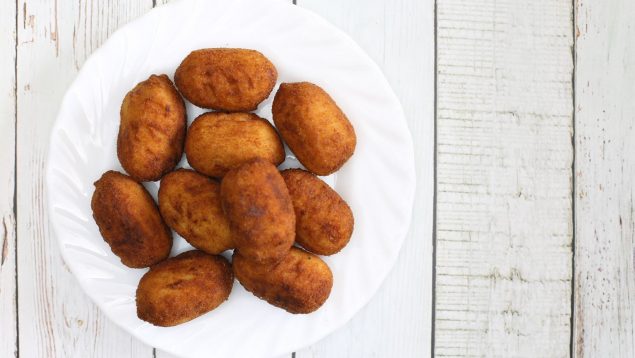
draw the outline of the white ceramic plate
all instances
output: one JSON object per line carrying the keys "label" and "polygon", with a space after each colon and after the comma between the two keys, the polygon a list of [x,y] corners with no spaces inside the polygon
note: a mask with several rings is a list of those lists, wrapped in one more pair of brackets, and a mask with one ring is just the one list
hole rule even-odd
{"label": "white ceramic plate", "polygon": [[[379,69],[350,38],[314,14],[284,2],[272,0],[181,0],[158,8],[114,33],[108,41],[89,58],[65,96],[51,138],[46,181],[51,222],[60,244],[63,257],[85,291],[111,320],[145,343],[179,356],[198,357],[268,357],[283,354],[314,343],[345,323],[370,300],[393,265],[409,226],[415,188],[414,159],[411,139],[400,104]],[[123,170],[115,157],[120,105],[126,92],[151,74],[166,73],[171,77],[181,60],[192,50],[206,47],[240,47],[257,49],[269,57],[279,70],[279,82],[309,81],[320,85],[335,99],[354,125],[358,139],[355,155],[338,173],[325,179],[351,205],[355,218],[355,229],[350,244],[337,255],[324,258],[334,273],[334,285],[330,298],[320,310],[308,315],[293,315],[259,300],[236,283],[228,301],[215,310],[190,322],[171,328],[160,328],[140,320],[136,317],[135,292],[138,281],[146,271],[124,267],[100,236],[89,206],[94,183],[107,169]],[[258,108],[257,115],[271,119],[271,97]],[[176,236],[173,254],[191,248],[180,237]],[[189,121],[204,111],[188,103]],[[155,195],[159,183],[147,183],[146,187]],[[291,155],[283,167],[298,166]],[[180,166],[188,166],[184,158]]]}

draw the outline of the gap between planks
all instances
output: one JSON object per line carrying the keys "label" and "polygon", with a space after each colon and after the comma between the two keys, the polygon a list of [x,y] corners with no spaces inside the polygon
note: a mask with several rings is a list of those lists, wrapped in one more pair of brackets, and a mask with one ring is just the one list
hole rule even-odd
{"label": "gap between planks", "polygon": [[436,306],[437,298],[436,292],[437,278],[437,210],[438,188],[438,90],[437,92],[438,84],[438,0],[434,0],[434,28],[433,32],[434,42],[434,93],[433,97],[434,103],[433,114],[434,112],[434,127],[433,146],[434,150],[433,159],[433,188],[432,235],[433,239],[432,248],[432,296],[431,315],[430,356],[435,357]]}
{"label": "gap between planks", "polygon": [[575,194],[576,186],[576,143],[575,139],[576,135],[576,79],[577,69],[576,71],[577,53],[577,41],[576,30],[577,26],[576,7],[576,0],[571,0],[571,31],[572,41],[571,54],[573,63],[571,77],[572,125],[572,132],[571,141],[573,150],[571,168],[571,209],[573,214],[571,220],[573,229],[572,233],[571,248],[572,252],[571,259],[571,280],[570,313],[570,317],[569,356],[574,358],[575,307],[576,261],[576,198]]}

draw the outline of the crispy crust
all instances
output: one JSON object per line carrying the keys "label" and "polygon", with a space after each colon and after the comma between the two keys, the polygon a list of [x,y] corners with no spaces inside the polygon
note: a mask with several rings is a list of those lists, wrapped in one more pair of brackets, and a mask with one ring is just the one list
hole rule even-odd
{"label": "crispy crust", "polygon": [[274,97],[272,112],[274,122],[284,140],[300,162],[310,171],[319,175],[327,175],[339,170],[353,154],[356,146],[356,135],[351,123],[332,98],[321,88],[311,83],[304,82],[300,83],[283,83]]}
{"label": "crispy crust", "polygon": [[261,158],[277,166],[283,162],[285,158],[284,148],[281,139],[273,126],[266,120],[250,113],[233,113],[212,112],[203,114],[195,119],[190,128],[186,139],[185,150],[188,161],[193,168],[206,175],[214,177],[222,177],[230,170],[252,159]]}
{"label": "crispy crust", "polygon": [[222,209],[220,198],[220,185],[215,181],[191,170],[180,169],[166,175],[162,180],[158,195],[160,212],[167,224],[194,247],[210,254],[218,254],[234,247],[230,232],[229,223]]}
{"label": "crispy crust", "polygon": [[254,261],[271,263],[276,262],[286,255],[294,241],[295,233],[295,215],[290,197],[284,181],[276,168],[271,164],[261,159],[257,159],[246,163],[228,173],[223,179],[221,186],[221,197],[223,208],[229,220],[233,238],[236,246],[247,257]]}
{"label": "crispy crust", "polygon": [[275,264],[265,265],[255,263],[247,259],[236,250],[233,256],[233,267],[235,276],[244,287],[258,297],[291,313],[298,314],[310,313],[322,306],[329,296],[333,283],[333,275],[327,264],[317,256],[298,248],[293,247],[281,261]]}
{"label": "crispy crust", "polygon": [[186,117],[186,112],[183,100],[170,80],[166,75],[151,75],[148,79],[136,85],[124,98],[120,112],[121,119],[117,141],[117,155],[121,164],[128,174],[138,181],[155,181],[174,168],[182,157],[187,122]]}
{"label": "crispy crust", "polygon": [[338,252],[347,245],[353,232],[354,220],[352,212],[349,206],[337,193],[318,177],[306,171],[298,169],[289,169],[281,172],[292,199],[296,216],[296,242],[309,251],[321,255],[331,255]]}
{"label": "crispy crust", "polygon": [[186,252],[155,265],[141,279],[136,292],[137,314],[139,318],[158,326],[174,326],[194,319],[214,309],[227,300],[231,292],[233,281],[233,275],[230,263],[223,256],[210,255],[200,251],[195,250]]}
{"label": "crispy crust", "polygon": [[95,190],[92,197],[91,204],[94,218],[104,239],[110,246],[113,253],[119,257],[124,265],[134,268],[148,267],[167,258],[172,246],[172,239],[171,232],[161,217],[158,209],[152,198],[142,185],[125,175],[115,171],[108,171],[95,184]]}
{"label": "crispy crust", "polygon": [[199,107],[229,112],[252,111],[256,109],[260,103],[269,96],[277,81],[277,71],[274,65],[261,53],[255,50],[223,48],[212,48],[193,51],[184,59],[175,72],[175,81],[176,85],[185,98]]}

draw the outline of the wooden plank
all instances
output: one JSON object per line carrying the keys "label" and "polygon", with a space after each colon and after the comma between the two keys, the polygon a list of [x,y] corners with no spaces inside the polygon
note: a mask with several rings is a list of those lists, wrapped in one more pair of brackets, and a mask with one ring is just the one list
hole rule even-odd
{"label": "wooden plank", "polygon": [[[160,349],[155,349],[155,358],[176,358],[175,356],[163,351],[159,350]],[[154,2],[155,6],[159,6],[165,4],[175,0],[154,0]],[[292,354],[289,354],[278,358],[287,358]]]}
{"label": "wooden plank", "polygon": [[635,101],[635,27],[631,24],[635,14],[635,2],[622,0],[599,3],[587,0],[578,0],[576,4],[576,40],[575,111],[576,128],[575,141],[576,151],[575,174],[575,236],[574,353],[576,357],[635,357],[635,185]]}
{"label": "wooden plank", "polygon": [[297,358],[314,357],[420,357],[429,355],[431,337],[432,227],[433,194],[434,96],[434,4],[432,0],[396,0],[392,1],[370,0],[328,1],[318,0],[297,0],[297,5],[307,8],[321,15],[354,38],[359,44],[380,66],[402,102],[414,140],[418,183],[411,227],[396,265],[375,297],[345,326],[320,342],[296,353]]}
{"label": "wooden plank", "polygon": [[15,129],[16,83],[15,79],[16,41],[16,6],[14,1],[3,6],[0,12],[0,40],[0,94],[0,161],[2,168],[0,172],[0,212],[2,223],[0,231],[0,357],[12,357],[17,355],[17,308],[16,272],[15,188]]}
{"label": "wooden plank", "polygon": [[572,259],[572,73],[572,3],[566,0],[519,1],[515,0],[437,0],[437,175],[435,356],[532,356],[569,357]]}
{"label": "wooden plank", "polygon": [[87,56],[103,42],[109,34],[123,24],[151,8],[151,0],[136,1],[120,0],[106,2],[97,0],[36,2],[19,0],[18,4],[17,131],[17,179],[18,241],[19,331],[20,357],[152,357],[152,349],[136,341],[109,321],[80,289],[75,279],[61,260],[56,240],[49,227],[44,190],[44,172],[49,133],[63,94]]}
{"label": "wooden plank", "polygon": [[[158,349],[154,349],[154,358],[175,358],[177,357],[166,352],[162,351]],[[155,6],[159,6],[165,4],[175,0],[153,0]],[[288,358],[292,355],[290,354],[276,358]]]}

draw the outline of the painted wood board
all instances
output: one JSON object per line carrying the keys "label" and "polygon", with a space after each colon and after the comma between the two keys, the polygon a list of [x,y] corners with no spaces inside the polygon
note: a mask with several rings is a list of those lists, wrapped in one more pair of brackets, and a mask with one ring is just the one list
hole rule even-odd
{"label": "painted wood board", "polygon": [[17,87],[17,175],[18,248],[19,324],[20,357],[151,357],[152,349],[138,342],[107,319],[82,291],[74,278],[62,261],[56,240],[49,227],[44,188],[44,173],[50,129],[54,121],[62,96],[87,56],[121,25],[147,11],[151,6],[151,1],[58,1],[38,2],[19,0],[18,4]]}
{"label": "painted wood board", "polygon": [[297,0],[297,5],[313,11],[327,19],[352,37],[382,69],[388,80],[402,102],[414,140],[417,171],[417,188],[412,224],[396,265],[374,298],[346,325],[320,342],[296,353],[296,358],[313,357],[422,357],[430,356],[431,329],[432,231],[433,189],[434,107],[434,1],[406,0],[387,1],[375,0],[326,1],[318,0]]}
{"label": "painted wood board", "polygon": [[578,0],[576,4],[576,13],[575,136],[576,159],[575,164],[575,275],[573,352],[576,357],[635,357],[635,124],[635,27],[632,22],[635,15],[635,2],[624,0],[601,2]]}
{"label": "painted wood board", "polygon": [[573,157],[572,144],[572,7],[570,1],[534,1],[490,0],[479,2],[464,0],[437,0],[437,138],[436,275],[435,356],[539,356],[564,357],[569,355],[572,257],[572,197],[571,170]]}

